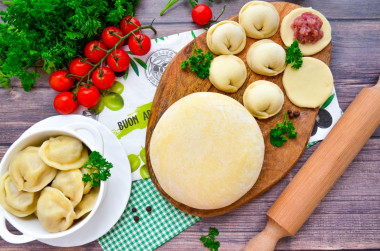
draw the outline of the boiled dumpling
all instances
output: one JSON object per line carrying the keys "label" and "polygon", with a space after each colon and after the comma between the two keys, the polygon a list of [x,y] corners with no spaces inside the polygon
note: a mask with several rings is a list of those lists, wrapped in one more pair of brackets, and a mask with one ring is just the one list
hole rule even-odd
{"label": "boiled dumpling", "polygon": [[53,233],[63,231],[68,229],[72,225],[76,215],[75,214],[72,204],[69,199],[67,199],[61,191],[55,188],[50,187],[46,187],[42,192],[37,204],[37,212],[38,218],[42,226],[49,232]]}
{"label": "boiled dumpling", "polygon": [[243,101],[244,105],[251,114],[255,117],[261,119],[265,119],[273,116],[277,114],[281,109],[284,103],[284,95],[281,89],[275,84],[269,81],[262,80],[258,80],[250,84],[245,91],[243,97]]}
{"label": "boiled dumpling", "polygon": [[213,59],[211,63],[210,70],[210,74],[209,78],[211,83],[218,89],[222,91],[228,92],[230,93],[235,92],[243,85],[245,81],[247,76],[247,72],[246,67],[243,61],[239,58],[235,56],[231,55],[222,55]]}
{"label": "boiled dumpling", "polygon": [[48,184],[53,180],[56,175],[57,171],[56,169],[49,166],[43,162],[39,155],[39,147],[29,146],[15,155],[11,160],[9,168],[10,172],[10,176],[14,184],[19,191],[35,192],[41,190]]}
{"label": "boiled dumpling", "polygon": [[66,197],[70,200],[74,207],[81,201],[83,194],[84,187],[82,179],[82,173],[79,169],[75,169],[73,170],[63,171],[59,171],[52,183],[51,187],[59,189]]}
{"label": "boiled dumpling", "polygon": [[40,149],[39,153],[43,161],[47,164],[55,168],[62,170],[67,170],[79,168],[83,166],[87,162],[88,158],[88,152],[86,147],[84,147],[81,141],[75,138],[68,136],[60,136],[56,137],[53,137],[43,143]]}
{"label": "boiled dumpling", "polygon": [[232,21],[222,21],[210,27],[207,33],[207,43],[208,47],[214,54],[221,55],[221,54],[226,55],[237,54],[243,50],[246,44],[246,35],[244,30],[239,23]]}
{"label": "boiled dumpling", "polygon": [[247,56],[247,62],[249,66],[255,73],[267,76],[274,76],[280,74],[285,69],[286,63],[286,53],[284,49],[278,44],[269,39],[265,39],[256,42],[252,44],[248,51]]}
{"label": "boiled dumpling", "polygon": [[87,194],[83,197],[82,201],[75,207],[76,219],[78,219],[82,217],[84,215],[89,212],[94,208],[99,192],[100,187],[98,186],[93,189]]}
{"label": "boiled dumpling", "polygon": [[262,1],[252,1],[245,4],[241,9],[239,13],[239,22],[245,30],[247,36],[256,39],[260,39],[267,38],[273,36],[277,32],[279,25],[280,18],[278,13],[276,9],[272,4]]}
{"label": "boiled dumpling", "polygon": [[36,210],[37,202],[40,193],[27,192],[18,190],[11,180],[8,172],[2,176],[0,183],[0,202],[4,209],[5,209],[10,213],[14,215],[19,217],[23,217],[27,216],[31,214]]}
{"label": "boiled dumpling", "polygon": [[[87,194],[91,190],[92,186],[91,182],[87,182],[85,183],[83,182],[84,187],[83,190],[83,194]],[[82,168],[80,169],[83,177],[84,174],[90,174],[90,173],[89,169],[85,168]]]}

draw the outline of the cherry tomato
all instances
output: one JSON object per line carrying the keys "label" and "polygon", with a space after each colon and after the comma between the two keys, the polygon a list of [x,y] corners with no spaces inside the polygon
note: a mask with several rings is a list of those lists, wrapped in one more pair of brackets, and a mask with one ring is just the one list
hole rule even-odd
{"label": "cherry tomato", "polygon": [[54,90],[60,92],[62,92],[70,90],[73,86],[74,80],[70,77],[69,77],[66,75],[70,73],[69,72],[65,70],[57,70],[50,75],[49,80],[50,87]]}
{"label": "cherry tomato", "polygon": [[[110,33],[110,32],[114,32],[116,34],[120,36],[124,36],[123,35],[122,31],[118,28],[113,26],[109,27],[106,27],[103,31],[101,35],[103,42],[107,47],[107,48],[111,48],[115,46],[115,44],[119,42],[120,40],[120,38]],[[124,41],[123,41],[116,47],[118,48],[122,46]]]}
{"label": "cherry tomato", "polygon": [[144,55],[148,53],[151,48],[151,41],[149,37],[147,35],[143,34],[139,34],[135,36],[137,37],[130,37],[129,42],[128,41],[129,48],[133,54],[138,55]]}
{"label": "cherry tomato", "polygon": [[89,108],[95,106],[99,101],[100,97],[100,93],[98,89],[94,86],[92,86],[88,88],[86,86],[82,86],[78,89],[77,96],[78,102],[83,106]]}
{"label": "cherry tomato", "polygon": [[204,4],[199,4],[195,6],[192,11],[192,18],[194,22],[200,25],[204,25],[208,23],[211,20],[212,16],[212,11],[209,6],[208,6]]}
{"label": "cherry tomato", "polygon": [[85,57],[89,59],[89,61],[93,63],[97,63],[105,56],[107,52],[106,53],[107,48],[105,44],[99,41],[91,41],[85,46],[84,51]]}
{"label": "cherry tomato", "polygon": [[78,104],[77,102],[73,100],[74,96],[75,95],[71,92],[62,92],[57,95],[54,100],[54,107],[56,110],[58,112],[62,114],[69,114],[75,111],[78,106]]}
{"label": "cherry tomato", "polygon": [[[142,26],[141,25],[141,24],[137,18],[129,16],[128,16],[121,20],[120,27],[124,35],[126,35],[138,27]],[[141,33],[138,31],[134,33],[136,34],[136,35]]]}
{"label": "cherry tomato", "polygon": [[107,63],[110,68],[115,72],[121,72],[126,70],[129,66],[130,60],[128,55],[124,50],[120,49],[117,49],[113,51],[107,56]]}
{"label": "cherry tomato", "polygon": [[72,76],[76,79],[79,80],[84,76],[92,69],[92,65],[87,62],[86,59],[82,58],[75,58],[74,61],[73,59],[69,65],[69,70],[71,74],[76,75],[77,76]]}
{"label": "cherry tomato", "polygon": [[106,89],[110,88],[113,84],[115,80],[115,75],[113,71],[109,68],[105,66],[101,66],[95,70],[92,77],[92,80],[95,86],[100,89]]}

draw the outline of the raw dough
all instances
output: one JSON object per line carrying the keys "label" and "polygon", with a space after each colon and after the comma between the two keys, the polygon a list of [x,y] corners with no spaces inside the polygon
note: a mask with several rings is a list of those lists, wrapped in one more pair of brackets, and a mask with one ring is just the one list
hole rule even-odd
{"label": "raw dough", "polygon": [[322,61],[318,59],[310,57],[303,57],[303,66],[298,70],[291,68],[291,64],[287,66],[284,72],[283,79],[283,85],[287,95],[293,104],[300,107],[315,108],[322,105],[330,95],[333,89],[333,76],[328,66]]}
{"label": "raw dough", "polygon": [[264,157],[264,143],[261,131],[255,120],[251,115],[239,102],[222,94],[206,92],[201,92],[188,95],[170,106],[158,122],[151,139],[150,148],[150,155],[152,167],[159,183],[164,191],[175,200],[188,206],[199,209],[215,209],[227,206],[236,201],[249,191],[256,181],[260,173]]}
{"label": "raw dough", "polygon": [[235,56],[231,55],[222,55],[213,59],[211,63],[210,70],[210,74],[209,78],[211,83],[218,89],[222,91],[231,93],[236,91],[243,85],[245,81],[247,76],[247,72],[246,67],[243,61],[239,58]]}
{"label": "raw dough", "polygon": [[309,12],[318,16],[322,20],[323,24],[321,28],[324,34],[322,38],[314,44],[310,43],[304,44],[299,43],[299,47],[305,56],[312,55],[317,53],[323,49],[330,43],[331,39],[331,27],[328,21],[323,14],[311,8],[297,8],[289,13],[282,21],[280,31],[281,37],[283,41],[286,46],[290,46],[294,40],[294,32],[291,26],[295,19],[305,12]]}
{"label": "raw dough", "polygon": [[274,35],[277,31],[279,26],[280,18],[278,13],[275,7],[271,4],[267,2],[261,1],[252,1],[245,4],[241,9],[239,13],[239,22],[245,30],[247,36],[256,39],[261,39],[270,37]]}
{"label": "raw dough", "polygon": [[236,22],[232,21],[222,21],[210,27],[207,33],[207,43],[208,47],[214,54],[221,55],[221,54],[226,55],[237,54],[241,52],[244,48],[246,44],[246,35],[244,30],[240,24]]}
{"label": "raw dough", "polygon": [[250,84],[247,88],[244,93],[243,100],[244,105],[251,114],[255,117],[261,119],[265,119],[273,116],[277,114],[281,110],[284,103],[284,95],[281,89],[275,84],[269,81],[262,80],[258,80]]}
{"label": "raw dough", "polygon": [[286,63],[286,53],[284,49],[278,44],[269,39],[265,39],[256,42],[252,44],[248,51],[247,56],[247,62],[249,66],[255,73],[267,76],[274,76],[279,74],[285,69]]}

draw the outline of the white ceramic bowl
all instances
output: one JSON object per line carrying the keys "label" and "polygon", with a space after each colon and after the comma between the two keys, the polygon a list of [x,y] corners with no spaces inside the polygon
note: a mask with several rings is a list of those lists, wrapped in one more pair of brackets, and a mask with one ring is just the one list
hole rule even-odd
{"label": "white ceramic bowl", "polygon": [[[102,181],[100,185],[100,191],[95,205],[92,211],[83,219],[72,225],[68,230],[55,233],[50,233],[44,229],[37,218],[30,216],[22,218],[17,217],[11,214],[1,207],[0,222],[0,236],[6,241],[12,243],[24,243],[39,239],[50,239],[59,238],[71,234],[84,226],[92,217],[94,215],[102,200],[105,192],[106,182]],[[76,138],[83,142],[91,151],[97,151],[102,154],[104,143],[101,135],[97,128],[88,123],[74,123],[67,126],[55,128],[46,128],[38,130],[27,136],[21,137],[13,143],[4,156],[0,164],[0,172],[1,176],[8,170],[10,161],[13,155],[24,149],[28,146],[40,146],[42,142],[52,137],[63,135],[71,136]],[[15,235],[8,231],[5,224],[5,219],[9,221],[12,225],[22,233],[22,235]]]}

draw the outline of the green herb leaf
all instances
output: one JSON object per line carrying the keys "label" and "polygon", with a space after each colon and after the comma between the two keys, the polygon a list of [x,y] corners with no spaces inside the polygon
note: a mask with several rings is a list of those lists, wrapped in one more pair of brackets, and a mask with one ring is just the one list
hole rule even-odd
{"label": "green herb leaf", "polygon": [[109,162],[104,158],[102,156],[99,152],[95,151],[93,151],[90,155],[88,161],[84,164],[83,168],[89,169],[90,173],[91,174],[84,174],[82,178],[82,181],[86,183],[90,182],[93,188],[99,185],[100,185],[100,181],[104,181],[106,180],[111,176],[110,169],[113,168],[113,164]]}
{"label": "green herb leaf", "polygon": [[335,95],[336,94],[332,94],[324,103],[321,107],[320,109],[325,109],[332,101]]}
{"label": "green herb leaf", "polygon": [[147,67],[146,63],[142,60],[136,57],[134,57],[134,61],[135,59],[137,63],[145,69],[147,69]]}
{"label": "green herb leaf", "polygon": [[139,71],[137,66],[135,62],[131,59],[130,62],[130,64],[132,68],[136,74],[138,77],[139,75]]}
{"label": "green herb leaf", "polygon": [[[213,56],[210,52],[204,53],[202,49],[196,47],[195,43],[194,42],[194,47],[192,53],[189,58],[188,60],[184,60],[181,64],[181,68],[184,69],[190,66],[190,70],[196,73],[200,78],[204,79],[208,77],[209,75],[209,70]],[[193,54],[197,54],[196,56]]]}
{"label": "green herb leaf", "polygon": [[295,132],[295,128],[294,124],[290,121],[287,120],[287,112],[285,112],[284,120],[283,123],[280,123],[276,124],[276,128],[271,129],[270,132],[270,141],[273,146],[277,147],[281,147],[284,143],[288,141],[285,135],[287,135],[289,139],[293,139],[297,137],[297,132]]}
{"label": "green herb leaf", "polygon": [[290,47],[285,47],[286,51],[287,49],[286,58],[286,63],[289,64],[293,64],[291,67],[295,69],[299,69],[302,65],[303,64],[302,53],[299,47],[299,43],[298,40],[294,40]]}
{"label": "green herb leaf", "polygon": [[200,241],[202,242],[204,246],[208,248],[212,251],[216,251],[218,250],[220,246],[220,242],[219,242],[215,240],[215,236],[217,236],[219,235],[219,231],[215,228],[209,228],[209,234],[200,237]]}

